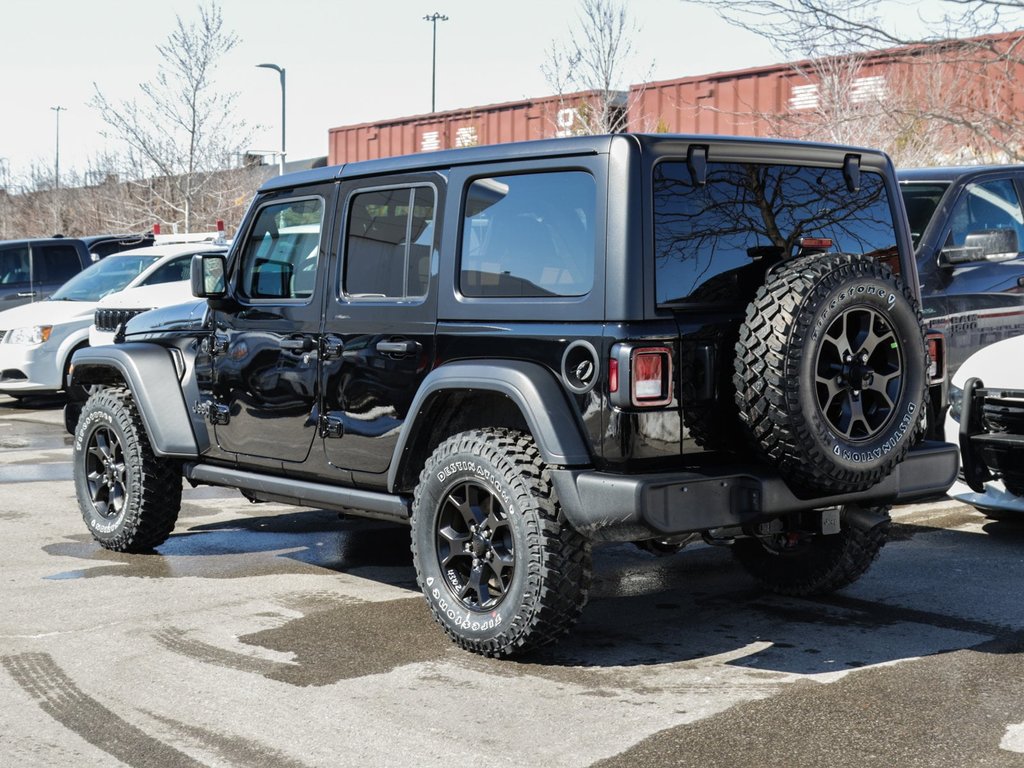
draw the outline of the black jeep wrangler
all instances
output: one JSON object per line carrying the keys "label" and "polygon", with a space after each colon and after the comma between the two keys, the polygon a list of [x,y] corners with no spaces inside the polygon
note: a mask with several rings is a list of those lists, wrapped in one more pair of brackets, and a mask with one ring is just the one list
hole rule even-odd
{"label": "black jeep wrangler", "polygon": [[920,442],[919,418],[929,382],[911,243],[891,162],[877,151],[788,142],[710,137],[616,135],[470,148],[319,169],[273,179],[259,190],[229,255],[202,255],[192,264],[193,291],[202,303],[143,314],[129,321],[115,345],[84,349],[75,356],[73,383],[93,386],[75,435],[75,483],[86,524],[102,546],[119,551],[147,552],[170,536],[179,510],[182,482],[236,487],[248,497],[338,510],[409,523],[417,578],[435,618],[459,646],[500,657],[546,644],[569,629],[587,601],[593,541],[633,541],[661,553],[698,539],[731,546],[741,564],[773,590],[796,595],[830,592],[863,574],[886,540],[888,505],[945,491],[958,471],[954,445]]}

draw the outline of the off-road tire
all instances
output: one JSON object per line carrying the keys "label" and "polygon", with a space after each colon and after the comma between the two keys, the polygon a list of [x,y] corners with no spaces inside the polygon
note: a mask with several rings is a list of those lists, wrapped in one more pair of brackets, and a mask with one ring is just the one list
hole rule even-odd
{"label": "off-road tire", "polygon": [[74,481],[82,515],[94,539],[104,548],[121,552],[148,552],[165,541],[173,530],[181,505],[182,477],[179,462],[155,456],[131,394],[126,388],[103,388],[92,394],[82,409],[75,435],[73,454]]}
{"label": "off-road tire", "polygon": [[428,459],[415,489],[412,516],[412,552],[418,582],[434,617],[452,639],[464,649],[488,656],[504,657],[532,650],[555,641],[576,623],[587,600],[591,579],[590,543],[565,523],[545,466],[531,436],[507,429],[483,429],[459,433],[441,443]]}
{"label": "off-road tire", "polygon": [[807,596],[827,594],[849,585],[861,577],[877,557],[887,538],[890,522],[886,520],[867,529],[845,524],[840,533],[828,535],[810,534],[792,546],[782,546],[783,536],[766,539],[753,538],[739,539],[731,546],[734,556],[744,569],[770,591],[791,596]]}
{"label": "off-road tire", "polygon": [[772,271],[748,307],[736,347],[734,384],[739,417],[750,433],[757,451],[799,491],[841,493],[867,489],[887,476],[919,437],[918,422],[926,409],[927,363],[919,311],[913,295],[885,264],[866,255],[823,254],[796,258]]}

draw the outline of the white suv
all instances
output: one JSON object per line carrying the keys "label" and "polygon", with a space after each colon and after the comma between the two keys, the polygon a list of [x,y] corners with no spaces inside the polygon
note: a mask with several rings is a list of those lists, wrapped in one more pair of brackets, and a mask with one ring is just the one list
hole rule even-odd
{"label": "white suv", "polygon": [[93,322],[96,307],[103,297],[129,287],[155,285],[179,281],[188,276],[192,255],[203,253],[225,253],[226,247],[210,243],[179,244],[142,248],[111,255],[89,267],[67,282],[48,299],[0,312],[0,393],[17,398],[30,394],[49,393],[64,389],[66,372],[73,352],[89,344],[89,329]]}

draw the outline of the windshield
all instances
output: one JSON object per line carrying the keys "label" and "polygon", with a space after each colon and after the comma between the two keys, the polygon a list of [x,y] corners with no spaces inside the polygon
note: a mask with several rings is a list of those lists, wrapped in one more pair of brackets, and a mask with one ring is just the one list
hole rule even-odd
{"label": "windshield", "polygon": [[917,248],[920,240],[938,206],[939,202],[949,186],[949,183],[937,182],[933,183],[901,183],[901,191],[906,209],[912,237],[913,246]]}
{"label": "windshield", "polygon": [[138,275],[157,260],[160,256],[127,254],[109,256],[86,269],[67,282],[51,296],[51,300],[78,301],[97,301],[105,295],[123,289]]}

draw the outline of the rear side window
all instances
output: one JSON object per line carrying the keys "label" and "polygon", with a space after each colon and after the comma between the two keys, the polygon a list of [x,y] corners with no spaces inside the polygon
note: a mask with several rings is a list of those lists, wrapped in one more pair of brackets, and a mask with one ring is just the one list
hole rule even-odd
{"label": "rear side window", "polygon": [[394,299],[419,298],[427,295],[433,239],[435,208],[435,193],[432,186],[416,186],[373,190],[354,194],[349,205],[345,249],[344,293],[348,299]]}
{"label": "rear side window", "polygon": [[863,170],[858,192],[849,191],[842,169],[744,163],[709,163],[706,184],[694,185],[685,162],[670,161],[657,164],[654,174],[654,239],[656,263],[656,294],[659,305],[682,303],[711,303],[747,301],[770,263],[796,255],[802,238],[827,238],[832,240],[831,251],[872,254],[883,258],[896,254],[897,242],[892,212],[882,176]]}
{"label": "rear side window", "polygon": [[19,283],[28,283],[30,276],[29,252],[27,245],[0,250],[0,285],[9,285]]}
{"label": "rear side window", "polygon": [[935,212],[942,197],[948,188],[948,183],[908,183],[901,184],[901,190],[910,226],[913,246],[917,247]]}
{"label": "rear side window", "polygon": [[242,294],[252,299],[292,300],[309,298],[315,288],[323,213],[323,200],[319,197],[298,199],[264,206],[259,212],[245,240],[240,277]]}
{"label": "rear side window", "polygon": [[596,186],[593,178],[586,172],[568,171],[504,176],[478,179],[469,186],[464,203],[460,269],[460,291],[466,297],[579,297],[590,292],[594,283]]}
{"label": "rear side window", "polygon": [[81,262],[77,251],[73,246],[61,245],[51,245],[34,248],[36,279],[42,282],[62,284],[81,271]]}

